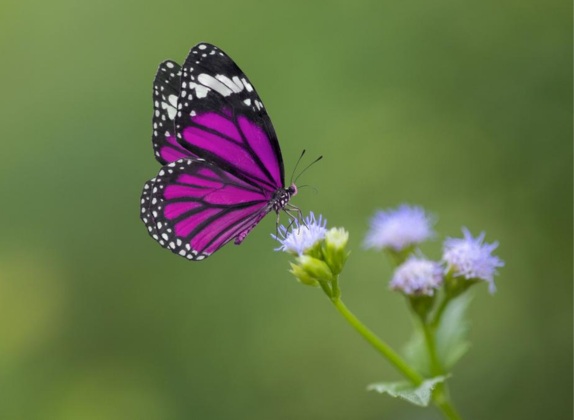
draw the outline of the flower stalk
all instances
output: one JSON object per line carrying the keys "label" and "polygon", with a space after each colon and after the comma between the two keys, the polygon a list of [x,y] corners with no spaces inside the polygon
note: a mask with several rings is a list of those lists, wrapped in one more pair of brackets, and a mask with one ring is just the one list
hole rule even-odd
{"label": "flower stalk", "polygon": [[[503,261],[490,253],[497,247],[497,243],[483,244],[484,233],[475,238],[464,228],[462,239],[449,238],[445,241],[442,262],[426,259],[417,248],[420,243],[434,236],[433,225],[434,219],[418,207],[402,206],[395,210],[378,212],[371,222],[371,229],[365,241],[365,247],[384,250],[395,262],[395,271],[389,287],[406,297],[415,316],[420,322],[428,364],[427,368],[420,369],[431,376],[427,378],[402,357],[388,344],[357,318],[342,301],[339,279],[349,256],[347,249],[348,232],[341,228],[327,229],[325,220],[312,214],[301,222],[295,220],[291,231],[281,225],[278,235],[271,235],[282,244],[277,250],[285,251],[295,256],[290,272],[303,284],[321,288],[337,310],[354,329],[403,376],[411,383],[409,391],[425,401],[409,399],[415,404],[426,405],[431,401],[448,420],[462,420],[451,401],[446,380],[448,372],[443,363],[449,363],[446,356],[437,350],[437,333],[445,315],[452,311],[445,311],[450,302],[475,284],[485,281],[489,284],[489,291],[494,292],[494,277],[497,268],[503,266]],[[426,398],[416,393],[426,388]],[[465,322],[456,318],[454,322]],[[448,315],[452,324],[452,315]]]}
{"label": "flower stalk", "polygon": [[404,376],[415,385],[420,385],[424,379],[424,378],[403,359],[386,343],[360,321],[347,307],[339,297],[331,298],[332,303],[338,311],[355,330],[373,347],[384,357]]}

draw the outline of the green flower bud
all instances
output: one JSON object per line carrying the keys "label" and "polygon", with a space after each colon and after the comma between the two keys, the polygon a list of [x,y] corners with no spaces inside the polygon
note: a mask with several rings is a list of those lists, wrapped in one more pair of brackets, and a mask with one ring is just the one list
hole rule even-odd
{"label": "green flower bud", "polygon": [[449,298],[454,298],[459,295],[465,292],[469,288],[475,284],[479,283],[481,279],[467,279],[463,277],[456,275],[456,269],[453,267],[451,267],[445,276],[444,282],[445,288],[446,293]]}
{"label": "green flower bud", "polygon": [[[330,282],[333,278],[333,274],[330,269],[328,265],[323,261],[312,257],[307,255],[303,255],[296,258],[296,266],[297,266],[304,271],[307,277],[303,276],[307,282],[309,278],[321,282]],[[302,281],[301,278],[297,277]]]}
{"label": "green flower bud", "polygon": [[313,245],[305,250],[303,254],[314,258],[319,260],[323,260],[324,259],[323,254],[323,239],[316,241]]}
{"label": "green flower bud", "polygon": [[409,302],[414,312],[420,317],[423,322],[427,321],[428,314],[433,307],[435,301],[436,295],[429,296],[425,295],[421,295],[417,296],[408,296]]}
{"label": "green flower bud", "polygon": [[291,268],[290,273],[292,273],[297,279],[300,283],[310,286],[316,287],[320,284],[313,278],[299,265],[290,262]]}
{"label": "green flower bud", "polygon": [[346,250],[349,234],[344,228],[332,228],[325,234],[323,253],[325,261],[330,268],[333,274],[337,275],[341,273],[349,254]]}

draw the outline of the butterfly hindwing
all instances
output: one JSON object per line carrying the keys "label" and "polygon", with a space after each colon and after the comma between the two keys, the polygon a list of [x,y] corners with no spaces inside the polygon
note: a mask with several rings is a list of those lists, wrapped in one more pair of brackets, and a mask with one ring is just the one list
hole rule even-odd
{"label": "butterfly hindwing", "polygon": [[269,192],[255,187],[200,158],[184,158],[166,165],[160,171],[157,177],[146,183],[142,195],[141,217],[149,231],[150,235],[164,247],[181,256],[191,260],[202,260],[233,239],[239,244],[254,226],[271,210],[270,201],[272,197]]}
{"label": "butterfly hindwing", "polygon": [[273,126],[261,100],[249,80],[229,56],[213,45],[202,43],[192,48],[181,70],[181,82],[175,124],[178,142],[193,154],[205,159],[241,179],[271,191],[284,187],[284,172],[281,152]]}
{"label": "butterfly hindwing", "polygon": [[169,163],[184,157],[194,156],[188,151],[176,142],[175,121],[180,94],[181,76],[181,66],[170,60],[161,63],[156,74],[153,85],[153,96],[154,112],[152,121],[153,125],[152,143],[153,143],[155,157],[162,164]]}

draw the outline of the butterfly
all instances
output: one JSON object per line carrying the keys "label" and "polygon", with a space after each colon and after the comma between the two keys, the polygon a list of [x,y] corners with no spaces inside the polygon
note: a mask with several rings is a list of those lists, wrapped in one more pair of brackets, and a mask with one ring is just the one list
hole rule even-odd
{"label": "butterfly", "polygon": [[153,130],[152,141],[156,160],[163,165],[157,176],[145,183],[141,198],[141,218],[150,234],[160,245],[189,260],[199,261],[206,258],[230,241],[240,244],[265,215],[272,211],[298,210],[288,202],[298,192],[295,184],[285,187],[283,161],[276,133],[261,100],[250,81],[230,57],[213,44],[201,43],[192,48],[182,66],[171,60],[161,62],[153,83]]}

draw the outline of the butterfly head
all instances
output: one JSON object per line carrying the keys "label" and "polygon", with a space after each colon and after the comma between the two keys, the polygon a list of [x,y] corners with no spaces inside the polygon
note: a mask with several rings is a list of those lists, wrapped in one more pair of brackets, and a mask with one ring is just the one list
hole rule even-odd
{"label": "butterfly head", "polygon": [[294,183],[290,184],[292,185],[285,190],[289,193],[290,197],[296,195],[298,191],[298,190],[295,184]]}

